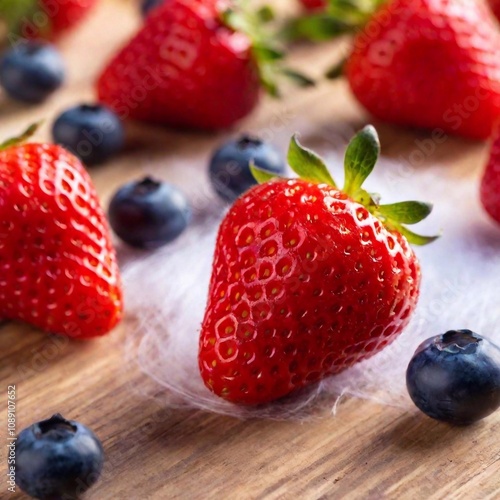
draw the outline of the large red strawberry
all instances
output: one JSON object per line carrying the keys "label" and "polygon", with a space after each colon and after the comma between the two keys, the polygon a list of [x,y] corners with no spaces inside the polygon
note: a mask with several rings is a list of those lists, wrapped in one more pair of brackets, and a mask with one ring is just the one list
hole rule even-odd
{"label": "large red strawberry", "polygon": [[0,5],[0,18],[5,19],[9,27],[10,36],[16,35],[25,38],[39,38],[54,39],[80,22],[91,8],[96,4],[98,0],[1,0]]}
{"label": "large red strawberry", "polygon": [[482,179],[480,193],[482,203],[485,209],[492,218],[500,224],[500,126],[499,126],[493,141],[489,160],[484,174]]}
{"label": "large red strawberry", "polygon": [[346,72],[352,90],[361,103],[376,117],[397,124],[437,129],[471,138],[485,139],[491,135],[494,123],[500,115],[500,58],[496,56],[500,42],[500,31],[483,2],[464,0],[393,0],[379,10],[361,33],[355,39],[353,52],[347,63]]}
{"label": "large red strawberry", "polygon": [[374,127],[368,127],[351,142],[346,154],[346,182],[343,190],[338,189],[321,159],[292,140],[289,153],[289,163],[301,179],[270,179],[270,174],[255,170],[257,178],[267,182],[250,190],[236,201],[221,224],[216,245],[208,302],[202,326],[199,348],[199,366],[203,380],[210,390],[229,401],[245,404],[257,404],[269,402],[332,374],[337,373],[376,353],[395,339],[408,322],[417,302],[420,282],[420,266],[408,242],[423,244],[433,240],[412,233],[403,225],[419,222],[430,213],[431,206],[417,202],[406,202],[390,205],[380,205],[377,198],[360,187],[375,165],[380,149]]}
{"label": "large red strawberry", "polygon": [[[470,138],[487,139],[492,132],[493,126],[500,113],[500,59],[497,55],[500,44],[500,31],[484,0],[370,0],[366,2],[357,1],[343,3],[332,1],[326,13],[316,14],[295,20],[289,27],[290,36],[321,40],[349,32],[357,33],[351,53],[343,67],[353,93],[371,114],[383,120],[400,125],[436,129]],[[340,73],[335,67],[330,76],[336,76]]]}
{"label": "large red strawberry", "polygon": [[268,44],[261,34],[261,27],[269,10],[262,10],[256,15],[245,14],[239,9],[230,10],[228,0],[172,0],[153,10],[140,31],[114,58],[101,75],[97,83],[97,90],[100,101],[112,108],[123,118],[129,118],[173,126],[207,129],[225,128],[230,126],[251,112],[258,102],[263,84],[274,93],[276,90],[272,81],[273,74],[270,64],[283,55]]}
{"label": "large red strawberry", "polygon": [[114,327],[121,317],[122,301],[119,272],[106,220],[91,180],[80,161],[61,147],[48,144],[20,144],[19,139],[0,145],[0,318],[25,321],[45,331],[82,339],[104,335]]}

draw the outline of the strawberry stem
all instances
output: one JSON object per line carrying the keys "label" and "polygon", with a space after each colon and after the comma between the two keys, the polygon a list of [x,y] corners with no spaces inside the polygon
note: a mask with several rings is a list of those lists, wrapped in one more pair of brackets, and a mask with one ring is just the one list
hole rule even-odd
{"label": "strawberry stem", "polygon": [[347,33],[352,33],[361,28],[368,22],[381,5],[388,0],[328,0],[324,11],[318,12],[292,19],[285,28],[284,35],[288,40],[306,39],[312,41],[322,41],[331,39]]}
{"label": "strawberry stem", "polygon": [[270,172],[257,167],[253,161],[251,161],[249,166],[252,174],[254,178],[260,185],[273,180],[279,178],[277,175]]}
{"label": "strawberry stem", "polygon": [[9,139],[0,144],[0,151],[16,146],[20,145],[30,139],[36,132],[42,123],[41,121],[29,126],[24,132],[17,136]]}
{"label": "strawberry stem", "polygon": [[396,221],[400,223],[412,225],[420,222],[429,216],[432,211],[432,205],[426,203],[415,201],[409,201],[387,205],[382,205],[378,206],[378,213],[389,220]]}
{"label": "strawberry stem", "polygon": [[[415,201],[409,201],[385,205],[380,205],[380,196],[366,191],[362,186],[373,170],[380,155],[380,143],[376,130],[372,125],[368,125],[351,140],[346,151],[344,163],[345,177],[345,184],[343,190],[351,199],[364,206],[390,230],[399,232],[411,243],[417,245],[425,245],[436,240],[440,236],[423,236],[410,231],[405,225],[415,224],[425,219],[432,212],[432,204]],[[314,152],[299,144],[296,133],[291,140],[288,153],[288,161],[292,169],[302,180],[320,184],[327,184],[336,189],[336,185],[324,161]],[[250,168],[256,180],[261,184],[276,179],[276,175],[263,171],[252,164]]]}
{"label": "strawberry stem", "polygon": [[347,61],[346,57],[336,64],[329,69],[325,74],[326,78],[330,80],[334,80],[342,76],[343,76],[345,67],[347,62]]}
{"label": "strawberry stem", "polygon": [[317,183],[326,183],[336,188],[336,184],[322,158],[312,151],[302,146],[297,139],[297,134],[294,134],[291,140],[287,157],[288,162],[292,169],[301,179]]}
{"label": "strawberry stem", "polygon": [[364,194],[360,188],[373,170],[380,154],[380,142],[376,131],[373,126],[369,125],[354,137],[348,146],[345,156],[344,164],[345,174],[345,181],[343,191],[356,200],[359,193],[362,197]]}
{"label": "strawberry stem", "polygon": [[314,85],[314,81],[299,71],[286,67],[283,63],[285,56],[285,48],[273,26],[269,27],[275,18],[274,12],[270,6],[264,6],[255,11],[251,9],[248,0],[239,0],[230,8],[221,13],[221,20],[224,25],[237,32],[245,34],[252,41],[252,55],[257,65],[262,86],[272,97],[279,97],[280,94],[276,77],[286,77],[300,87],[306,87]]}

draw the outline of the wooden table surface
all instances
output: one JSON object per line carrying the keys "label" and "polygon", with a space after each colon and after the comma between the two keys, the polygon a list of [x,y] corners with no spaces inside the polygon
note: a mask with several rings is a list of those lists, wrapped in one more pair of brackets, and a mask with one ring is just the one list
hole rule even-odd
{"label": "wooden table surface", "polygon": [[[83,422],[95,430],[104,443],[107,461],[102,479],[85,497],[89,499],[192,499],[205,498],[238,499],[317,499],[321,498],[356,499],[489,499],[500,498],[500,412],[485,421],[468,428],[455,428],[430,420],[416,411],[407,412],[355,399],[343,400],[336,417],[328,416],[304,422],[245,421],[194,411],[163,409],[156,401],[140,396],[148,381],[124,361],[123,345],[130,317],[115,332],[105,338],[84,344],[44,335],[23,324],[3,324],[0,337],[0,436],[2,443],[0,457],[0,498],[25,498],[21,493],[8,494],[6,482],[7,385],[17,385],[17,430],[57,412]],[[93,98],[92,82],[105,61],[138,26],[137,4],[131,1],[107,0],[100,5],[84,25],[64,40],[62,48],[68,64],[69,80],[65,88],[43,105],[33,108],[13,104],[0,94],[0,137],[8,137],[39,118],[48,120],[38,138],[49,138],[49,125],[58,112],[71,104]],[[307,123],[308,143],[326,144],[329,132],[345,132],[346,139],[369,119],[353,100],[344,82],[321,84],[317,89],[305,92],[293,90],[283,102],[264,101],[258,111],[239,128],[273,134]],[[128,151],[104,166],[90,171],[104,204],[117,186],[151,169],[160,170],[164,178],[175,181],[168,168],[177,157],[192,158],[201,173],[206,166],[199,160],[224,136],[218,135],[183,134],[144,126],[130,126]],[[461,171],[478,172],[485,159],[487,145],[450,138],[428,157],[425,163],[448,163]],[[385,156],[408,158],[426,135],[377,123]],[[337,57],[339,46],[329,44],[321,48],[297,47],[293,59],[304,62],[312,73],[319,72]]]}

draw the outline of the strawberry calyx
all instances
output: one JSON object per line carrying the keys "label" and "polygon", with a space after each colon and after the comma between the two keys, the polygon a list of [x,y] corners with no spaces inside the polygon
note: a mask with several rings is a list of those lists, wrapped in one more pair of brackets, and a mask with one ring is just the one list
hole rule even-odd
{"label": "strawberry calyx", "polygon": [[[372,172],[380,156],[380,144],[377,132],[373,125],[368,125],[353,138],[349,144],[345,153],[344,164],[345,182],[341,191],[348,195],[352,200],[362,205],[383,223],[388,230],[400,232],[410,243],[417,245],[426,245],[436,240],[440,236],[426,236],[420,235],[408,229],[407,225],[417,224],[429,216],[433,208],[431,204],[418,201],[406,201],[392,204],[382,205],[378,194],[370,193],[363,188],[363,184]],[[293,171],[303,180],[314,183],[331,185],[334,189],[339,189],[322,158],[313,151],[302,146],[299,142],[296,133],[291,140],[287,156],[288,162]],[[251,165],[252,174],[259,183],[264,183],[280,178],[275,175]]]}
{"label": "strawberry calyx", "polygon": [[43,26],[34,26],[33,21],[37,16],[36,15],[41,9],[39,0],[2,0],[0,3],[0,18],[6,26],[8,41],[12,44],[17,42],[19,36],[23,37],[29,34],[23,30],[35,29],[36,33],[43,36],[49,34],[52,28],[49,15],[43,17]]}
{"label": "strawberry calyx", "polygon": [[275,17],[273,9],[267,5],[256,10],[252,9],[248,0],[239,0],[221,12],[221,20],[225,26],[239,33],[243,33],[250,39],[253,58],[257,65],[261,84],[271,96],[276,97],[280,96],[278,81],[280,77],[286,77],[300,87],[309,87],[315,84],[313,80],[304,74],[286,66],[283,62],[286,55],[285,46],[279,40],[273,24]]}
{"label": "strawberry calyx", "polygon": [[12,138],[8,139],[2,143],[0,143],[0,151],[2,151],[22,144],[29,140],[36,132],[39,128],[42,122],[39,122],[32,124],[19,135]]}
{"label": "strawberry calyx", "polygon": [[364,27],[381,5],[388,0],[327,0],[325,9],[318,11],[314,11],[310,13],[291,20],[287,25],[284,33],[287,39],[291,40],[302,39],[306,39],[312,41],[324,41],[348,33],[352,33]]}

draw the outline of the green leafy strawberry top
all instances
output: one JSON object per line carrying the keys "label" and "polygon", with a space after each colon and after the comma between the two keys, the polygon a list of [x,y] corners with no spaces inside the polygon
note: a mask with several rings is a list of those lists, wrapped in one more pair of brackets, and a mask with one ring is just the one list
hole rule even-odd
{"label": "green leafy strawberry top", "polygon": [[[255,10],[250,0],[233,0],[231,7],[225,10],[221,15],[222,22],[233,30],[246,34],[252,42],[252,53],[257,64],[262,85],[271,96],[279,96],[278,79],[285,76],[295,84],[302,87],[313,86],[316,82],[308,76],[287,66],[284,62],[286,52],[285,47],[291,41],[298,39],[308,39],[314,41],[324,41],[348,33],[353,33],[362,28],[386,0],[327,0],[325,10],[311,13],[294,18],[280,19],[277,23],[275,14],[271,7],[265,6]],[[331,79],[339,77],[343,72],[344,60],[328,71],[326,76]]]}
{"label": "green leafy strawberry top", "polygon": [[[380,203],[380,196],[366,191],[362,186],[373,170],[380,154],[380,143],[376,130],[373,126],[368,125],[354,137],[348,146],[344,160],[345,182],[342,189],[350,198],[364,206],[390,230],[399,232],[411,243],[417,245],[426,245],[436,240],[440,236],[422,236],[411,231],[405,226],[416,224],[426,218],[432,212],[432,205],[417,201],[408,201],[384,205]],[[294,172],[303,180],[315,183],[327,184],[337,188],[336,184],[323,160],[314,152],[302,146],[294,135],[291,140],[288,153],[288,162]],[[260,169],[252,165],[251,170],[256,180],[260,183],[267,182],[277,178],[276,175]]]}
{"label": "green leafy strawberry top", "polygon": [[316,41],[321,41],[330,39],[346,33],[352,33],[361,28],[367,23],[378,8],[388,0],[327,0],[325,9],[317,12],[310,13],[291,20],[287,25],[284,32],[286,39],[297,39],[301,38]]}
{"label": "green leafy strawberry top", "polygon": [[291,80],[297,85],[303,87],[314,86],[314,81],[302,73],[288,67],[284,63],[286,53],[284,45],[280,43],[280,39],[273,23],[275,15],[271,7],[267,6],[254,10],[249,0],[236,0],[233,5],[221,14],[222,22],[232,30],[246,34],[252,43],[252,55],[258,67],[260,79],[263,86],[269,94],[275,97],[279,97],[278,77],[285,77]]}

